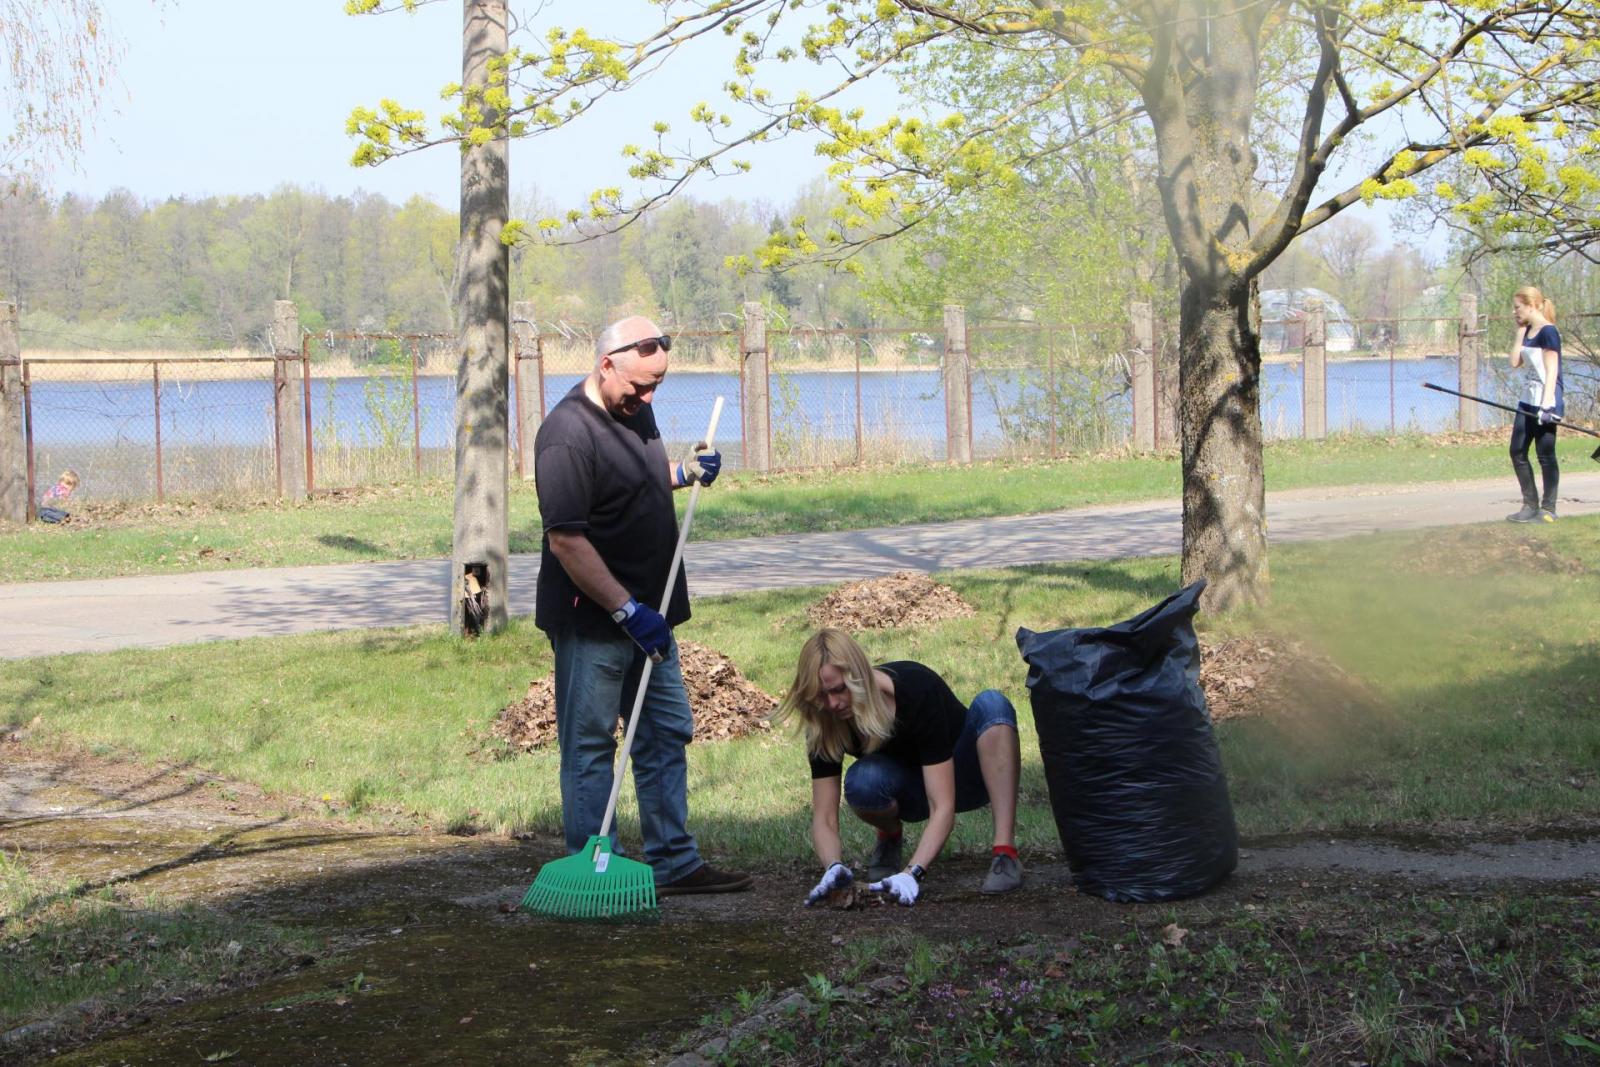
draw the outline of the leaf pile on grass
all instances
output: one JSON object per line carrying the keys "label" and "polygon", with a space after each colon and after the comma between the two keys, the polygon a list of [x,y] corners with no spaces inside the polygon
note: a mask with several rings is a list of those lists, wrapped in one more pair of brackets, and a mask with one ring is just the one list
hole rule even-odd
{"label": "leaf pile on grass", "polygon": [[845,583],[808,609],[808,618],[816,627],[834,627],[850,631],[920,625],[975,615],[975,610],[952,589],[937,583],[929,576],[920,572],[902,571],[885,577]]}
{"label": "leaf pile on grass", "polygon": [[1367,685],[1303,643],[1264,631],[1220,641],[1201,637],[1201,685],[1213,721],[1264,715],[1295,715],[1310,712],[1342,712],[1381,704],[1380,698]]}
{"label": "leaf pile on grass", "polygon": [[1414,546],[1414,566],[1418,572],[1449,577],[1526,573],[1546,575],[1582,575],[1589,569],[1582,561],[1565,555],[1546,539],[1507,527],[1476,526],[1434,531],[1428,537],[1417,540]]}
{"label": "leaf pile on grass", "polygon": [[[779,701],[747,680],[729,658],[705,646],[682,640],[678,645],[685,690],[694,715],[694,741],[715,741],[743,737],[771,729],[767,720]],[[489,729],[492,735],[517,750],[528,751],[555,743],[557,735],[552,674],[534,681],[523,698],[501,710]]]}

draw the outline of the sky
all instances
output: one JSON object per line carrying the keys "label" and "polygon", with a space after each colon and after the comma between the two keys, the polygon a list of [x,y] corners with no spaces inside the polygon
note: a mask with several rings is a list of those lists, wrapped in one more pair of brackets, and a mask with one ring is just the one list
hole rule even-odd
{"label": "sky", "polygon": [[[348,164],[356,143],[343,132],[351,108],[391,98],[436,117],[445,109],[438,90],[461,76],[461,2],[453,0],[423,6],[416,12],[354,17],[343,14],[343,0],[178,0],[158,5],[150,0],[105,0],[113,30],[126,44],[118,79],[77,168],[55,174],[54,187],[99,196],[118,186],[150,199],[266,192],[285,182],[340,195],[363,189],[399,202],[419,193],[453,207],[459,192],[458,156],[446,145],[360,170]],[[673,64],[560,132],[512,145],[511,172],[515,192],[536,188],[562,208],[583,204],[596,186],[626,183],[622,144],[649,141],[651,123],[660,118],[687,132],[689,109],[698,101],[719,102],[730,67],[720,40],[720,52]],[[744,153],[755,165],[752,175],[697,183],[691,190],[701,199],[733,198],[782,204],[825,170],[810,144],[795,141]],[[512,2],[535,26],[595,27],[597,5],[565,0],[529,5]],[[886,84],[861,90],[857,101],[869,107],[893,108],[893,90]]]}
{"label": "sky", "polygon": [[[399,203],[418,193],[453,209],[459,194],[458,156],[446,145],[359,170],[348,163],[356,143],[343,131],[352,108],[391,98],[436,117],[445,109],[438,89],[460,78],[461,0],[426,3],[416,12],[354,17],[343,14],[343,0],[105,0],[112,30],[126,45],[115,83],[77,166],[54,174],[54,190],[98,196],[122,187],[145,199],[264,193],[286,182],[340,196],[366,189]],[[730,68],[728,46],[720,39],[697,55],[681,57],[627,92],[609,99],[563,130],[510,146],[513,198],[536,191],[558,211],[585,205],[590,191],[609,184],[631,190],[619,150],[626,142],[648,143],[652,122],[662,118],[687,135],[689,110],[698,100],[719,104]],[[757,201],[779,210],[825,171],[811,141],[795,138],[739,153],[754,164],[751,174],[696,182],[688,191],[699,199]],[[555,25],[618,32],[652,8],[641,1],[512,0],[512,12],[540,30]],[[867,107],[869,119],[886,117],[897,105],[892,83],[871,79],[842,102]],[[1395,236],[1387,209],[1350,211],[1374,224],[1385,246]]]}

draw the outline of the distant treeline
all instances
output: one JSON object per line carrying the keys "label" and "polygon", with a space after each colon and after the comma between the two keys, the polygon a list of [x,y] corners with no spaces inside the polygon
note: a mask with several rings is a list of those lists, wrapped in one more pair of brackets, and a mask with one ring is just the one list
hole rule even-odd
{"label": "distant treeline", "polygon": [[[293,299],[310,330],[453,331],[452,283],[459,226],[456,212],[419,196],[398,205],[375,193],[338,196],[287,185],[263,195],[145,200],[123,190],[98,199],[54,194],[24,181],[0,201],[0,298],[20,304],[24,346],[35,350],[262,348],[273,300]],[[1176,319],[1175,270],[1162,240],[1127,246],[1124,223],[1101,235],[1076,219],[1038,218],[1038,205],[1077,202],[1043,188],[1027,203],[1010,199],[932,222],[895,241],[870,244],[856,258],[860,277],[812,264],[777,275],[740,275],[724,266],[728,256],[750,254],[777,228],[797,216],[824,219],[837,196],[822,181],[783,206],[677,199],[616,234],[569,245],[526,245],[511,250],[511,299],[534,301],[539,322],[591,326],[627,313],[649,314],[668,329],[730,327],[745,300],[765,301],[773,325],[933,327],[945,301],[965,304],[971,321],[1118,321],[1132,300],[1152,300],[1159,318]],[[1600,310],[1600,270],[1574,256],[1554,265],[1527,257],[1489,256],[1468,266],[1457,247],[1435,260],[1404,244],[1386,244],[1369,222],[1342,217],[1296,241],[1261,278],[1262,288],[1320,287],[1338,298],[1353,317],[1456,316],[1456,292],[1474,289],[1486,314],[1506,315],[1512,290],[1529,281],[1543,286],[1564,310]],[[512,214],[531,220],[558,213],[534,194],[517,197]]]}
{"label": "distant treeline", "polygon": [[[97,201],[23,184],[11,197],[0,197],[0,297],[20,303],[25,347],[45,349],[261,347],[273,300],[293,299],[307,328],[411,331],[454,330],[451,296],[458,228],[457,213],[420,196],[398,205],[377,194],[335,196],[287,185],[265,195],[144,200],[126,191],[113,191]],[[810,267],[779,276],[739,276],[724,267],[726,256],[749,252],[762,242],[774,220],[805,208],[804,198],[781,208],[681,199],[617,234],[565,247],[526,247],[512,250],[512,299],[535,301],[540,320],[591,324],[628,311],[655,315],[667,326],[716,326],[749,299],[767,300],[780,317],[815,324],[868,325],[872,315],[855,277]],[[513,214],[536,218],[541,206],[526,197]]]}

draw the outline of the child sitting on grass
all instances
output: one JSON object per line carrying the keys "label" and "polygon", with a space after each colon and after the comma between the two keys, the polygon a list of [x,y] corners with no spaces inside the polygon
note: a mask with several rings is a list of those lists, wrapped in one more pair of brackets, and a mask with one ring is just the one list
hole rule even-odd
{"label": "child sitting on grass", "polygon": [[64,521],[70,516],[64,506],[81,482],[78,475],[73,469],[67,469],[41,499],[38,511],[38,520],[48,523],[59,523]]}

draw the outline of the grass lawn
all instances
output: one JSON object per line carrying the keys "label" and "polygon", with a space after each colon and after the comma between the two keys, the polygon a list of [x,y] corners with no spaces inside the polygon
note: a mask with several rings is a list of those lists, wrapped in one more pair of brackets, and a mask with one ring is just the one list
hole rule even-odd
{"label": "grass lawn", "polygon": [[[1556,822],[1600,815],[1600,625],[1593,607],[1600,597],[1600,520],[1578,519],[1530,532],[1500,525],[1275,548],[1275,601],[1270,610],[1222,621],[1227,631],[1261,628],[1292,634],[1325,651],[1369,689],[1373,699],[1349,703],[1315,698],[1266,718],[1221,723],[1218,730],[1241,830],[1252,836],[1292,831]],[[334,810],[395,813],[440,827],[557,830],[556,755],[506,756],[486,735],[495,713],[550,669],[549,649],[539,633],[524,622],[491,639],[458,644],[437,627],[297,637],[20,661],[0,672],[0,705],[34,737],[152,760],[184,761],[276,791],[323,798]],[[927,628],[862,634],[870,655],[921,659],[943,672],[962,697],[991,685],[1005,690],[1022,710],[1024,766],[1019,834],[1022,850],[1057,851],[1014,631],[1103,624],[1130,616],[1176,588],[1177,561],[1166,558],[956,574],[944,578],[977,608],[977,616]],[[693,823],[710,855],[750,865],[784,864],[806,856],[808,785],[802,751],[792,735],[775,735],[690,748]],[[808,626],[803,612],[822,590],[793,590],[701,601],[681,636],[721,650],[767,692],[782,693]],[[979,853],[988,846],[986,819],[960,819],[953,847]],[[866,850],[865,830],[850,824],[851,848]]]}
{"label": "grass lawn", "polygon": [[[228,504],[201,501],[129,506],[84,504],[67,525],[0,526],[0,573],[13,582],[220,569],[438,557],[450,554],[453,492],[445,482],[355,488],[294,505],[256,499]],[[1116,454],[1050,461],[995,461],[962,468],[927,466],[808,471],[762,476],[729,472],[701,499],[692,536],[697,540],[848,529],[1026,513],[1146,499],[1176,499],[1180,478],[1177,456]],[[1273,490],[1358,484],[1388,484],[1511,476],[1502,436],[1491,433],[1472,437],[1338,437],[1323,442],[1285,441],[1267,446],[1266,483]],[[540,537],[536,497],[531,484],[517,481],[509,496],[512,551],[537,551]],[[1561,438],[1562,462],[1571,470],[1585,469],[1589,449],[1570,435]]]}

